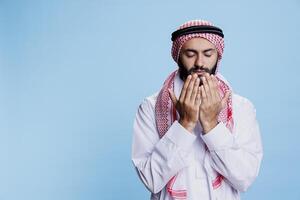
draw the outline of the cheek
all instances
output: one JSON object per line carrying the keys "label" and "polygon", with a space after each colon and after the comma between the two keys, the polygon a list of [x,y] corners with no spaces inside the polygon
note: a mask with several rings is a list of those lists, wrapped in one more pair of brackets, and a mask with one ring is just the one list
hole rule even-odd
{"label": "cheek", "polygon": [[193,58],[188,58],[183,56],[181,60],[183,65],[185,66],[185,68],[189,70],[190,69],[194,66],[194,62],[195,62]]}
{"label": "cheek", "polygon": [[214,67],[217,62],[217,56],[211,56],[207,61],[207,63],[210,68]]}

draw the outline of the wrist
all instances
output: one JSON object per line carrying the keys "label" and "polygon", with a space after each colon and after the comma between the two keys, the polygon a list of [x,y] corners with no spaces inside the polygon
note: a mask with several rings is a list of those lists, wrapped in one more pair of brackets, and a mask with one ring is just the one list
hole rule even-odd
{"label": "wrist", "polygon": [[207,133],[217,126],[218,122],[217,120],[213,120],[215,121],[207,122],[202,123],[203,130],[203,134],[206,134]]}
{"label": "wrist", "polygon": [[192,133],[196,125],[196,123],[194,122],[192,122],[180,119],[179,122],[183,127],[191,133]]}

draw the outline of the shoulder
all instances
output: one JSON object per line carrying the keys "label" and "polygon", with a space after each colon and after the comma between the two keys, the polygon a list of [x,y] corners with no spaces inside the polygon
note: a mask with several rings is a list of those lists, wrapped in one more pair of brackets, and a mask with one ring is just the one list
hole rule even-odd
{"label": "shoulder", "polygon": [[254,104],[247,98],[237,94],[233,93],[232,99],[233,113],[235,119],[244,121],[251,120],[249,121],[255,120],[256,116],[256,110]]}
{"label": "shoulder", "polygon": [[246,109],[244,108],[250,109],[254,109],[254,106],[252,102],[247,98],[235,93],[233,93],[232,98],[232,102],[233,106],[241,109],[243,108]]}
{"label": "shoulder", "polygon": [[138,108],[137,114],[140,116],[147,116],[151,119],[153,120],[154,119],[155,107],[155,106],[159,92],[157,92],[153,94],[144,98],[140,104]]}
{"label": "shoulder", "polygon": [[157,92],[153,94],[144,98],[139,106],[139,108],[148,109],[153,110],[155,106],[159,92]]}

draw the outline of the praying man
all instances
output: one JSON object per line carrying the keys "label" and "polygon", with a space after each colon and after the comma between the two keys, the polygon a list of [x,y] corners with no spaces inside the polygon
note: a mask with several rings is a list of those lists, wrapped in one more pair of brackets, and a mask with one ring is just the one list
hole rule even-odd
{"label": "praying man", "polygon": [[144,99],[137,110],[133,128],[132,155],[132,160],[138,175],[145,186],[151,193],[151,200],[173,200],[177,199],[200,200],[240,200],[240,192],[245,192],[254,181],[258,175],[263,154],[263,150],[258,122],[256,118],[256,109],[250,100],[235,93],[229,83],[219,71],[224,48],[224,34],[220,28],[205,20],[193,20],[185,23],[172,33],[172,47],[171,51],[172,57],[179,67],[167,77],[161,89],[156,93]]}

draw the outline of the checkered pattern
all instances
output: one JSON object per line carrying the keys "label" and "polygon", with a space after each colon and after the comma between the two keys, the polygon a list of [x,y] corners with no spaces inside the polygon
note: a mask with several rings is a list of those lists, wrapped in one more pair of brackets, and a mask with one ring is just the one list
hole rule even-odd
{"label": "checkered pattern", "polygon": [[[224,39],[218,35],[210,33],[195,33],[191,34],[185,35],[179,37],[173,42],[171,52],[173,58],[176,63],[178,63],[178,62],[180,51],[184,43],[193,38],[195,38],[199,37],[204,38],[211,42],[213,44],[214,44],[218,53],[218,60],[217,67],[216,71],[218,71],[220,61],[222,58],[223,53],[224,49]],[[207,25],[214,26],[212,23],[204,20],[191,20],[181,25],[177,30],[193,26]]]}

